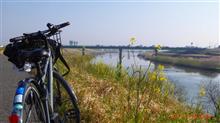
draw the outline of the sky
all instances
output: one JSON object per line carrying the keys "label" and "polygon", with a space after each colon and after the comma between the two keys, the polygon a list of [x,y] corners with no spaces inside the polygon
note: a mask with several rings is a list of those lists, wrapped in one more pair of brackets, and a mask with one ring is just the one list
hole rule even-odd
{"label": "sky", "polygon": [[62,1],[58,0],[0,0],[0,18],[0,44],[6,44],[10,38],[21,35],[24,33],[33,32],[46,29],[46,24],[49,22],[54,24],[58,24],[63,22],[70,21],[71,25],[63,29],[62,38],[64,44],[69,44],[70,40],[79,42],[79,45],[128,45],[131,37],[135,37],[137,41],[135,45],[151,46],[152,45],[159,44],[163,46],[189,46],[193,41],[193,45],[201,47],[216,46],[219,44],[219,13],[219,8],[220,2],[217,0],[172,0],[174,1],[166,0],[141,0],[137,1],[131,0],[124,0],[116,1],[107,0],[103,1],[99,0],[83,1],[66,0]]}

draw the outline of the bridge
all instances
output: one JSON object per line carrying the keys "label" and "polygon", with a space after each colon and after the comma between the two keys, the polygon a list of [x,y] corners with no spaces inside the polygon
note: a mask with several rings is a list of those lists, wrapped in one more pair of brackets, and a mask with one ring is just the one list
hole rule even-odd
{"label": "bridge", "polygon": [[[86,54],[85,53],[85,49],[114,49],[119,50],[119,65],[123,64],[122,63],[122,51],[123,49],[138,50],[153,50],[156,48],[153,46],[104,46],[100,45],[92,46],[87,46],[73,45],[75,46],[71,45],[66,45],[64,46],[63,47],[63,48],[67,48],[82,49],[82,55]],[[163,50],[168,50],[172,51],[173,49],[173,51],[178,50],[183,50],[198,51],[202,50],[205,48],[189,47],[162,47]]]}
{"label": "bridge", "polygon": [[62,47],[67,48],[73,48],[77,49],[78,47],[78,49],[82,48],[91,49],[128,49],[137,50],[141,50],[154,49],[154,47],[139,46],[98,46],[100,45],[94,46],[74,46],[66,45]]}
{"label": "bridge", "polygon": [[[101,45],[91,46],[75,45],[76,46],[72,45],[73,46],[69,45],[65,45],[62,47],[67,48],[83,49],[81,48],[89,49],[124,49],[139,50],[145,50],[154,49],[154,46],[105,46]],[[162,47],[163,50],[201,50],[205,48],[190,47]]]}

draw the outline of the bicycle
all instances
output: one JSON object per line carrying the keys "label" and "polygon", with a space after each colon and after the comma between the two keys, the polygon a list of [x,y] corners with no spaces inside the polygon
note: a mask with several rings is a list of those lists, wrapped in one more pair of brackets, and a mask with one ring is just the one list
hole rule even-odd
{"label": "bicycle", "polygon": [[[8,60],[14,64],[20,70],[28,72],[36,71],[33,77],[27,78],[18,82],[18,86],[14,97],[13,108],[11,115],[9,117],[9,121],[12,123],[40,123],[38,122],[47,123],[80,123],[80,111],[78,105],[77,98],[73,90],[64,79],[63,76],[67,75],[70,71],[69,67],[62,55],[60,49],[61,51],[61,28],[68,26],[71,23],[67,22],[59,25],[53,25],[49,23],[47,25],[48,29],[47,30],[26,34],[25,33],[21,36],[10,39],[11,43],[6,46],[4,53],[9,59]],[[62,75],[61,76],[55,66],[57,59],[59,59],[65,66],[68,69],[67,72]]]}

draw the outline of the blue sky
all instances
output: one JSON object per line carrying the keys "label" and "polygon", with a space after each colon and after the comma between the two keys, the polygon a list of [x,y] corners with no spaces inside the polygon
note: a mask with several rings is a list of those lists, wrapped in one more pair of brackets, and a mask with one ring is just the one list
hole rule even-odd
{"label": "blue sky", "polygon": [[1,27],[0,35],[1,39],[0,43],[5,43],[12,37],[21,35],[24,32],[31,32],[41,30],[46,28],[45,24],[49,22],[57,24],[67,21],[71,22],[71,26],[64,28],[62,36],[64,44],[68,44],[69,40],[77,41],[83,45],[95,45],[99,44],[104,45],[125,45],[129,44],[129,39],[132,37],[136,37],[137,41],[136,45],[146,45],[148,46],[158,44],[169,46],[183,46],[190,45],[190,42],[194,42],[194,45],[204,47],[218,45],[219,35],[219,5],[218,1],[208,1],[202,0],[193,2],[180,0],[175,2],[161,0],[157,2],[135,1],[128,0],[126,1],[118,1],[114,2],[110,1],[79,1],[75,2],[71,1],[43,1],[39,0],[21,1],[19,2],[7,0],[3,0],[1,3]]}

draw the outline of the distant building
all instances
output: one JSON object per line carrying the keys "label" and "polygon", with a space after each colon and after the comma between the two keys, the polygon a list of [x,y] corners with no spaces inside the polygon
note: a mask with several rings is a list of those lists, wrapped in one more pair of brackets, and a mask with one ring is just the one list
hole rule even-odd
{"label": "distant building", "polygon": [[78,41],[74,41],[73,44],[75,46],[79,45],[78,44]]}
{"label": "distant building", "polygon": [[70,46],[77,46],[78,45],[78,41],[74,41],[70,40],[69,43]]}
{"label": "distant building", "polygon": [[73,46],[73,41],[71,39],[69,42],[70,47],[71,46]]}

